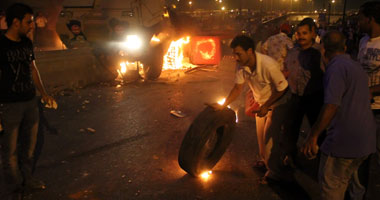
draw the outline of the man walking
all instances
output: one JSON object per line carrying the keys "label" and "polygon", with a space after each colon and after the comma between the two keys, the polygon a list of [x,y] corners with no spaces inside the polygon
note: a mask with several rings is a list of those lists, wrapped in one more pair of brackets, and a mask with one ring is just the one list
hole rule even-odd
{"label": "man walking", "polygon": [[343,34],[337,31],[333,31],[326,34],[323,40],[323,45],[322,52],[324,61],[327,65],[324,80],[324,104],[317,121],[313,126],[304,145],[301,150],[307,157],[311,158],[315,157],[318,152],[317,138],[327,128],[327,136],[321,147],[322,153],[319,166],[319,181],[321,192],[321,199],[326,200],[343,200],[348,186],[350,184],[350,193],[351,199],[363,199],[365,189],[360,183],[358,179],[358,169],[362,162],[372,153],[376,151],[376,126],[373,115],[370,109],[368,81],[367,75],[359,64],[350,59],[349,55],[345,55],[345,38]]}
{"label": "man walking", "polygon": [[36,66],[32,42],[25,36],[32,30],[34,25],[32,9],[26,5],[17,3],[10,6],[6,12],[6,17],[8,28],[7,32],[0,37],[0,116],[3,129],[3,134],[1,140],[1,155],[3,168],[7,189],[13,196],[19,196],[19,193],[22,188],[35,189],[44,189],[46,184],[32,177],[32,168],[34,148],[35,148],[39,117],[37,100],[36,95],[36,87],[42,95],[42,100],[50,106],[53,106],[54,99],[46,93]]}
{"label": "man walking", "polygon": [[359,25],[360,31],[367,34],[366,36],[361,39],[359,47],[358,61],[360,62],[369,77],[369,83],[370,91],[374,101],[371,106],[373,112],[377,123],[377,152],[370,159],[369,168],[370,166],[369,181],[367,195],[368,199],[375,199],[380,197],[380,1],[372,1],[364,4],[360,7],[359,16]]}

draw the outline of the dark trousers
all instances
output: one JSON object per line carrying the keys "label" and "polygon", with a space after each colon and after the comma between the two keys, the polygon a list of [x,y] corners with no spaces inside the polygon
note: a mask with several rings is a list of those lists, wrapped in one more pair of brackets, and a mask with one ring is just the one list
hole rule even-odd
{"label": "dark trousers", "polygon": [[1,137],[1,157],[4,170],[4,175],[8,192],[9,191],[20,189],[26,179],[32,178],[32,173],[33,155],[35,147],[37,135],[39,118],[39,113],[37,103],[37,98],[32,98],[34,99],[25,102],[7,103],[0,104],[0,116],[3,127],[3,133]]}
{"label": "dark trousers", "polygon": [[299,136],[301,126],[305,115],[307,117],[310,127],[316,122],[320,111],[323,105],[323,93],[318,93],[313,95],[300,96],[293,94],[291,98],[288,103],[288,112],[285,123],[284,127],[284,131],[283,146],[286,154],[295,158],[297,154],[297,143]]}

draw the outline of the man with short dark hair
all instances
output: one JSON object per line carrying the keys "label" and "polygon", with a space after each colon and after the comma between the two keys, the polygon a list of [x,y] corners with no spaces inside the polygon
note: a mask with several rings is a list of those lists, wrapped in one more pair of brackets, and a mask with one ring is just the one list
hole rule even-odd
{"label": "man with short dark hair", "polygon": [[15,195],[24,187],[34,189],[41,189],[45,188],[44,183],[32,177],[32,171],[33,155],[36,142],[36,138],[39,118],[36,94],[36,87],[42,95],[42,100],[50,106],[55,102],[53,98],[47,94],[42,83],[35,61],[32,42],[26,36],[29,32],[33,30],[33,10],[27,5],[17,3],[10,6],[6,12],[6,18],[9,29],[4,35],[0,36],[0,116],[3,129],[3,134],[1,140],[1,155],[4,174],[8,191]]}
{"label": "man with short dark hair", "polygon": [[376,154],[372,155],[370,159],[370,172],[367,196],[370,199],[374,199],[380,196],[380,2],[378,1],[365,2],[360,8],[359,13],[359,27],[361,32],[368,34],[361,39],[359,47],[358,60],[362,65],[369,77],[369,84],[370,90],[373,100],[371,107],[377,122],[377,150]]}
{"label": "man with short dark hair", "polygon": [[365,189],[360,183],[358,179],[358,169],[362,162],[372,153],[376,151],[376,125],[370,107],[368,81],[368,77],[362,68],[359,63],[354,62],[349,56],[345,54],[345,36],[341,33],[337,31],[333,31],[326,34],[323,40],[322,54],[324,61],[327,65],[324,80],[324,104],[317,121],[313,126],[301,150],[306,157],[313,158],[317,155],[318,151],[317,139],[322,132],[327,128],[327,136],[320,149],[322,153],[319,166],[319,181],[321,192],[321,199],[326,200],[343,200],[348,186],[350,184],[350,193],[351,199],[363,199]]}
{"label": "man with short dark hair", "polygon": [[255,45],[252,39],[246,36],[238,36],[233,39],[230,46],[233,50],[236,61],[238,65],[236,71],[235,84],[233,88],[230,92],[222,108],[227,106],[231,103],[239,96],[243,89],[244,83],[247,82],[251,90],[256,101],[261,106],[256,114],[257,133],[259,148],[259,155],[265,160],[265,164],[268,169],[262,183],[266,183],[267,179],[284,180],[288,180],[281,171],[281,163],[279,154],[281,153],[279,142],[281,127],[285,117],[286,109],[285,103],[288,99],[287,90],[288,84],[280,69],[279,64],[272,58],[254,51]]}
{"label": "man with short dark hair", "polygon": [[284,139],[283,137],[284,150],[287,155],[285,161],[296,160],[298,150],[297,143],[301,127],[305,114],[310,126],[314,124],[318,116],[318,114],[323,104],[323,72],[321,68],[321,54],[319,50],[315,48],[314,37],[315,39],[315,22],[310,18],[306,18],[301,21],[297,28],[297,45],[289,51],[285,59],[284,68],[284,72],[287,76],[292,96],[288,104],[289,108],[286,122],[284,128]]}

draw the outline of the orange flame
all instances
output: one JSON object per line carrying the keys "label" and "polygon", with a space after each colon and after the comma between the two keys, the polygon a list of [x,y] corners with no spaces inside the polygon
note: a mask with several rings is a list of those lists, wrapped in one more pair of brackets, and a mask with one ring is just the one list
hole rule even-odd
{"label": "orange flame", "polygon": [[182,38],[176,41],[172,41],[168,50],[165,56],[164,57],[163,70],[174,69],[181,69],[192,68],[187,66],[185,68],[184,66],[183,59],[184,61],[183,49],[184,45],[189,43],[190,42],[190,38],[189,36],[185,38]]}

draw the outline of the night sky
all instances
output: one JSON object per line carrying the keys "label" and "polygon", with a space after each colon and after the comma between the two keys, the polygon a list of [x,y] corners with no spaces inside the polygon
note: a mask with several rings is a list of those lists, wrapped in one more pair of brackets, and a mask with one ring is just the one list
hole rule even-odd
{"label": "night sky", "polygon": [[[260,7],[260,0],[222,0],[224,3],[220,3],[214,0],[166,0],[169,3],[173,3],[177,4],[181,8],[189,8],[188,2],[192,1],[192,9],[218,9],[224,6],[228,9],[233,9],[238,8],[242,5],[242,8],[259,9]],[[291,2],[292,1],[293,9],[298,9],[300,10],[305,9],[309,10],[314,9],[319,9],[323,8],[323,4],[327,8],[328,6],[328,2],[333,0],[266,0],[262,0],[264,10],[284,10],[289,9]],[[347,9],[358,9],[362,3],[369,1],[367,0],[347,0]],[[337,11],[343,9],[343,4],[344,0],[335,0],[334,6]]]}

